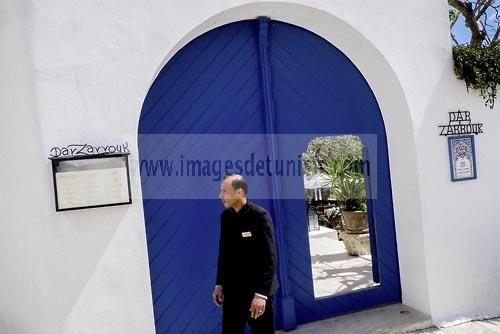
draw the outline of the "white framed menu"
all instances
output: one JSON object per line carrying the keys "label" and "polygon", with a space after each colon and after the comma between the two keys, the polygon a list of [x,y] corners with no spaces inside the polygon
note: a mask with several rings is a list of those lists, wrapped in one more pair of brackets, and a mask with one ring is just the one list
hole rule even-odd
{"label": "white framed menu", "polygon": [[129,170],[128,159],[128,154],[107,154],[105,155],[76,156],[62,158],[52,159],[53,178],[54,184],[56,211],[61,211],[100,207],[127,204],[132,204],[131,196]]}

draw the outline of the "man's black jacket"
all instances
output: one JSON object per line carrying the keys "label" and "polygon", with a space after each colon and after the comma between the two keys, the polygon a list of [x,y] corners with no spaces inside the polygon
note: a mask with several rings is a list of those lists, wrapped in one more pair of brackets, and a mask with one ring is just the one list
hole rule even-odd
{"label": "man's black jacket", "polygon": [[277,254],[273,226],[271,217],[267,210],[247,200],[246,204],[237,212],[231,208],[224,210],[221,215],[221,230],[220,234],[218,264],[216,285],[222,285],[225,293],[231,292],[254,293],[270,296],[274,294],[278,288],[278,283],[276,275],[277,267]]}

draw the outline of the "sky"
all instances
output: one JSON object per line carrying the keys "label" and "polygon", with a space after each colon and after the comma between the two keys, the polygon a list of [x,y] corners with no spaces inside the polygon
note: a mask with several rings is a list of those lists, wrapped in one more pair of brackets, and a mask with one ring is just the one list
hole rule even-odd
{"label": "sky", "polygon": [[[470,32],[466,26],[465,28],[464,20],[463,16],[460,15],[460,16],[453,28],[452,31],[454,33],[455,37],[460,44],[464,44],[469,42],[470,40]],[[492,9],[491,9],[487,11],[489,19],[489,20],[493,25],[496,16],[496,12]],[[494,4],[500,5],[500,0],[496,0]],[[489,35],[491,35],[494,33],[491,31],[489,31]]]}
{"label": "sky", "polygon": [[464,44],[470,41],[470,31],[465,27],[464,20],[463,16],[460,16],[460,17],[454,26],[452,30],[453,34],[454,34],[456,39],[460,44]]}

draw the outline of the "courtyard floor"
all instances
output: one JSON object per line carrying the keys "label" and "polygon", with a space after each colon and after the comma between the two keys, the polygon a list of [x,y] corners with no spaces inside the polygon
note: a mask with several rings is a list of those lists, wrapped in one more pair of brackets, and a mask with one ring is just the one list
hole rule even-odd
{"label": "courtyard floor", "polygon": [[372,264],[371,255],[352,256],[347,253],[343,242],[338,240],[336,231],[325,227],[321,226],[319,231],[313,231],[309,233],[311,259],[315,296],[316,298],[323,297],[338,293],[342,293],[370,287],[375,285],[372,278]]}

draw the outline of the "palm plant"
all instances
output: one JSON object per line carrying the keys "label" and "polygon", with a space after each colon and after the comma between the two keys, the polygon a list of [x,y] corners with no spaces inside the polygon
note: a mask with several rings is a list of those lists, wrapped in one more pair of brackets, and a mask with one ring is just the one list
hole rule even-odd
{"label": "palm plant", "polygon": [[323,168],[332,181],[330,195],[336,200],[337,200],[341,208],[348,211],[366,211],[365,196],[366,198],[364,176],[357,168],[355,161],[351,158],[341,154],[336,160],[330,160],[323,164]]}
{"label": "palm plant", "polygon": [[360,173],[351,173],[339,178],[333,180],[332,183],[331,195],[338,200],[339,204],[343,210],[350,211],[366,211],[365,196],[366,198],[364,178]]}
{"label": "palm plant", "polygon": [[327,175],[331,178],[333,184],[336,179],[345,177],[346,175],[350,173],[353,168],[353,164],[351,159],[345,155],[340,155],[337,159],[333,160],[328,160],[322,164],[323,169]]}

